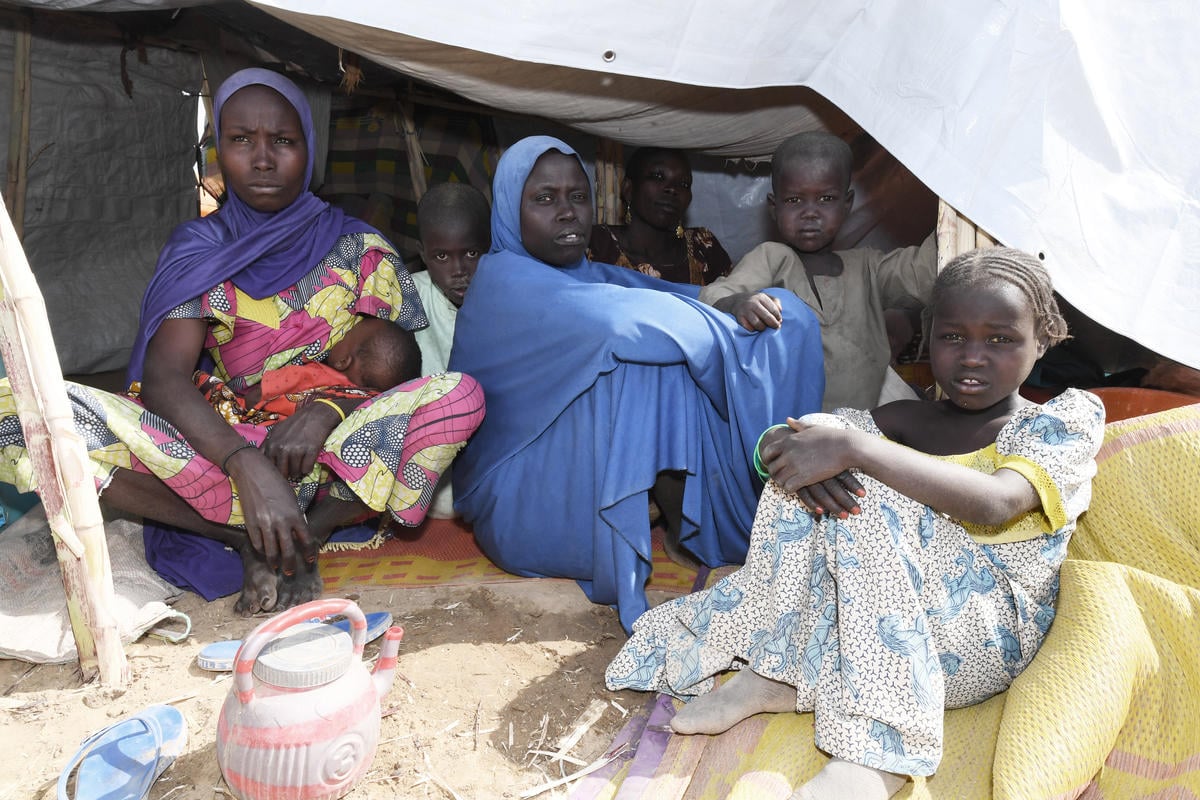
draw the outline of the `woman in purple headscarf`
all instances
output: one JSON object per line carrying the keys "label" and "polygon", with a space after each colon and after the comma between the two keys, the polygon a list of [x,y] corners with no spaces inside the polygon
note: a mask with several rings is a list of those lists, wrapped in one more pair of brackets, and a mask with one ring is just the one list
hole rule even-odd
{"label": "woman in purple headscarf", "polygon": [[[180,225],[168,240],[144,297],[129,369],[130,393],[118,396],[68,383],[76,424],[89,449],[103,503],[153,519],[187,533],[147,525],[147,557],[162,573],[210,598],[236,590],[240,575],[225,547],[241,556],[239,613],[287,607],[319,596],[322,588],[315,555],[335,527],[385,510],[403,525],[420,523],[440,474],[483,418],[482,394],[473,379],[453,372],[410,381],[372,398],[314,394],[289,417],[255,425],[225,416],[203,396],[193,377],[199,364],[236,392],[254,385],[268,369],[321,360],[362,315],[379,317],[411,330],[427,324],[415,287],[391,245],[374,229],[320,200],[308,190],[313,167],[311,110],[298,87],[280,74],[251,68],[229,77],[214,97],[218,156],[229,197],[218,213]],[[32,472],[7,384],[0,384],[0,480],[32,489]]]}

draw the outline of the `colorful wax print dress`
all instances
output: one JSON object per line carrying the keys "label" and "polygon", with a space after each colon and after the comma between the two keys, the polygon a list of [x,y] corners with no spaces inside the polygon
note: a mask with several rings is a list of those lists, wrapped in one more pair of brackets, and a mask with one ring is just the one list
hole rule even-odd
{"label": "colorful wax print dress", "polygon": [[622,249],[615,226],[598,224],[593,226],[589,247],[589,258],[594,261],[616,265],[671,282],[704,286],[718,278],[727,275],[732,267],[731,259],[713,233],[707,227],[681,228],[677,233],[683,243],[686,261],[671,265],[654,265],[639,260]]}
{"label": "colorful wax print dress", "polygon": [[[343,234],[329,254],[295,285],[268,299],[252,299],[228,281],[171,311],[169,318],[205,318],[210,324],[205,348],[214,363],[213,374],[233,389],[243,389],[259,381],[265,371],[319,359],[351,328],[356,314],[376,316],[410,328],[424,324],[424,315],[409,276],[387,242],[376,234]],[[332,431],[313,471],[293,482],[302,509],[327,489],[347,499],[354,495],[376,511],[387,511],[402,525],[416,525],[422,521],[438,478],[483,418],[483,397],[478,385],[466,375],[448,373],[405,383],[365,401]],[[244,523],[236,487],[218,466],[195,451],[173,425],[142,407],[135,391],[120,396],[68,382],[76,426],[89,451],[97,485],[102,491],[117,468],[153,473],[211,522],[236,526]],[[8,381],[0,383],[0,480],[26,491],[34,487],[32,469]],[[269,429],[265,426],[240,423],[233,425],[248,442],[261,445]]]}
{"label": "colorful wax print dress", "polygon": [[[1030,405],[1018,411],[1001,430],[995,444],[975,453],[947,458],[988,473],[1004,467],[1022,473],[1037,490],[1042,506],[995,530],[965,526],[867,476],[858,476],[867,490],[859,515],[815,521],[798,500],[769,481],[758,506],[746,565],[704,591],[670,601],[647,612],[634,625],[634,634],[606,671],[608,687],[661,691],[685,699],[711,690],[717,673],[742,667],[796,687],[796,711],[815,711],[816,746],[835,756],[899,774],[932,775],[941,758],[943,709],[977,703],[1003,690],[1032,659],[1053,619],[1059,571],[1077,517],[1088,505],[1096,455],[1103,437],[1103,409],[1093,394],[1070,390],[1042,406]],[[842,409],[835,415],[812,415],[881,436],[868,412]]]}

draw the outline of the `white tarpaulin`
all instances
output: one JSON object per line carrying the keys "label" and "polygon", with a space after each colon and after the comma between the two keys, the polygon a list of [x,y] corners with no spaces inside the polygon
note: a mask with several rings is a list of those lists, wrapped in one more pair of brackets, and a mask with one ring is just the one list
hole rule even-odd
{"label": "white tarpaulin", "polygon": [[855,1],[779,0],[674,0],[669,4],[614,0],[601,4],[519,0],[499,5],[481,0],[408,0],[403,3],[258,0],[253,4],[312,34],[487,105],[539,115],[629,142],[698,147],[720,154],[763,155],[795,129],[840,125],[840,115],[802,87],[816,90],[875,137],[933,190],[1001,241],[1043,254],[1061,292],[1087,315],[1164,355],[1200,368],[1200,210],[1197,206],[1200,61],[1200,16],[1187,0],[1129,3],[1064,0]]}
{"label": "white tarpaulin", "polygon": [[[1061,293],[1093,319],[1164,355],[1200,368],[1200,226],[1197,206],[1200,61],[1200,17],[1187,0],[1150,0],[1137,4],[1076,0],[839,0],[673,0],[669,3],[616,0],[601,4],[517,0],[499,5],[478,0],[409,0],[399,3],[306,0],[254,0],[253,5],[292,25],[394,69],[497,109],[539,116],[633,145],[655,143],[703,150],[716,155],[762,157],[793,131],[823,127],[845,134],[860,125],[938,194],[1002,242],[1043,254]],[[115,11],[191,5],[204,0],[15,0],[33,7]]]}

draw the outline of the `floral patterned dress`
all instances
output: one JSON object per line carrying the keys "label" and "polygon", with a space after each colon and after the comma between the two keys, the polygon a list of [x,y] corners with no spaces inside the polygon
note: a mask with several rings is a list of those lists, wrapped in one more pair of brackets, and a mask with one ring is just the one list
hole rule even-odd
{"label": "floral patterned dress", "polygon": [[[966,526],[866,476],[858,476],[867,491],[858,516],[815,522],[796,498],[769,481],[758,506],[746,565],[704,591],[673,600],[646,613],[635,623],[632,637],[607,669],[607,686],[665,692],[685,699],[711,690],[717,673],[742,667],[796,687],[796,711],[815,711],[816,746],[835,756],[899,774],[932,775],[941,758],[943,709],[974,704],[1007,688],[1032,659],[1053,620],[1059,569],[1077,518],[1088,505],[1096,455],[1104,434],[1101,402],[1086,392],[1070,390],[1042,406],[1030,405],[1018,411],[1001,430],[994,445],[972,454],[945,457],[987,473],[1006,467],[1022,473],[1038,491],[1042,506],[996,529]],[[868,412],[842,409],[835,415],[810,415],[882,436]]]}
{"label": "floral patterned dress", "polygon": [[703,286],[729,273],[732,267],[731,259],[713,233],[707,228],[682,228],[680,236],[683,240],[687,261],[670,267],[637,261],[622,249],[614,226],[598,224],[593,227],[589,248],[589,256],[592,260],[627,268],[658,278],[675,282]]}

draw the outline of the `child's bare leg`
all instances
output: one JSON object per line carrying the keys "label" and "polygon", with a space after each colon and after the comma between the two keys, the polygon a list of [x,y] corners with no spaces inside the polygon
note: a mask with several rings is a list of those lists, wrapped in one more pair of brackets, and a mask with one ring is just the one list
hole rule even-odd
{"label": "child's bare leg", "polygon": [[211,522],[203,517],[155,476],[126,469],[118,469],[101,496],[104,504],[124,512],[153,519],[219,542],[238,551],[242,558],[243,568],[243,590],[235,605],[235,612],[244,616],[275,609],[278,597],[277,575],[267,564],[264,557],[253,548],[244,530]]}
{"label": "child's bare leg", "polygon": [[[327,496],[312,505],[306,515],[310,534],[319,546],[323,546],[335,529],[352,522],[371,512],[370,508],[359,500],[347,501]],[[287,608],[317,599],[323,594],[323,580],[320,575],[318,565],[315,561],[293,575],[284,575],[279,584],[279,608]]]}
{"label": "child's bare leg", "polygon": [[671,727],[677,734],[719,734],[754,714],[766,712],[775,713],[795,711],[796,691],[793,686],[765,678],[747,667],[738,671],[726,682],[707,694],[699,696],[687,703],[672,719]]}
{"label": "child's bare leg", "polygon": [[886,772],[840,759],[834,758],[812,779],[796,790],[789,800],[887,800],[899,791],[907,780],[906,776]]}

